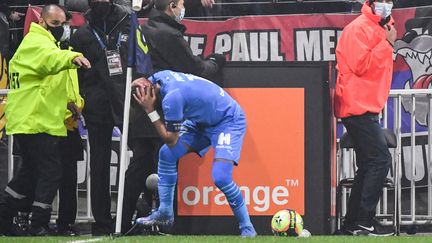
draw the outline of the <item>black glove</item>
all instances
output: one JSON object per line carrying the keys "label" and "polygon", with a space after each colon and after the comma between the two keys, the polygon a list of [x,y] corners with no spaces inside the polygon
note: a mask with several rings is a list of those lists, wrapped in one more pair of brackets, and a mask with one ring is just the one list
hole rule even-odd
{"label": "black glove", "polygon": [[214,61],[217,64],[219,69],[221,69],[224,65],[226,61],[225,55],[221,54],[214,53],[210,55],[205,59],[210,60]]}

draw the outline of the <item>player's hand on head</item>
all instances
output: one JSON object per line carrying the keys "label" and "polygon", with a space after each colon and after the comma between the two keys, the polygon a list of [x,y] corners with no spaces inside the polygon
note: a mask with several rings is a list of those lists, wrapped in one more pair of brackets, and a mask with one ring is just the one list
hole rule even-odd
{"label": "player's hand on head", "polygon": [[140,87],[144,87],[148,86],[145,81],[146,79],[144,77],[140,77],[142,78],[139,78],[133,81],[131,85],[133,87],[131,88]]}
{"label": "player's hand on head", "polygon": [[156,95],[155,91],[154,86],[135,86],[134,89],[135,89],[133,95],[134,98],[141,106],[147,113],[154,111],[154,108],[156,100]]}

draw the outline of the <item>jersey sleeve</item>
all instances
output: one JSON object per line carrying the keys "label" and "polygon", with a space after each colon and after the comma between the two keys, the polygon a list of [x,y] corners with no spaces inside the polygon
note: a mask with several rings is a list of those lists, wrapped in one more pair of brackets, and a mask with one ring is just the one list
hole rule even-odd
{"label": "jersey sleeve", "polygon": [[183,121],[184,116],[183,112],[184,104],[184,100],[182,96],[178,90],[176,90],[166,95],[162,102],[162,107],[164,115],[167,131],[174,132],[179,132]]}

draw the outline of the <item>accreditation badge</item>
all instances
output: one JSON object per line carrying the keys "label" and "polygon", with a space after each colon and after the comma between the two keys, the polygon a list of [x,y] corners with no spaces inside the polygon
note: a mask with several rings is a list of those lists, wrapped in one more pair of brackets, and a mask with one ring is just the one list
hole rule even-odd
{"label": "accreditation badge", "polygon": [[106,55],[109,73],[109,76],[121,75],[123,72],[121,61],[120,51],[118,50],[106,50]]}

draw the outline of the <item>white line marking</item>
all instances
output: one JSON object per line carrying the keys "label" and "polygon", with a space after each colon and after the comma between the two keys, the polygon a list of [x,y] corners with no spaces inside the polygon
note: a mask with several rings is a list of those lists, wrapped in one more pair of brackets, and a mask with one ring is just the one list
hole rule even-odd
{"label": "white line marking", "polygon": [[68,241],[65,243],[84,243],[95,242],[104,240],[107,238],[94,238],[92,239],[80,240],[72,241]]}

